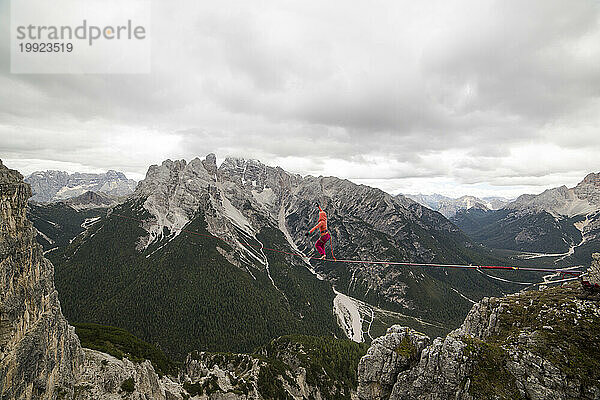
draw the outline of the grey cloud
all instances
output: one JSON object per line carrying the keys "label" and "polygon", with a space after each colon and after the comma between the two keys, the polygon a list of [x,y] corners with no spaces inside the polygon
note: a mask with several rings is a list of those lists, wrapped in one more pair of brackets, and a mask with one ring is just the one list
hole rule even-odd
{"label": "grey cloud", "polygon": [[[540,178],[554,174],[567,178],[598,165],[589,154],[600,149],[597,127],[600,122],[600,49],[599,4],[592,1],[435,1],[425,5],[407,1],[386,1],[375,7],[369,2],[264,2],[261,7],[244,2],[155,4],[151,75],[10,75],[7,51],[8,1],[0,1],[0,139],[0,151],[11,156],[74,162],[97,167],[122,167],[143,174],[146,166],[167,157],[173,158],[201,156],[209,152],[258,158],[265,161],[305,159],[300,171],[344,176],[347,170],[331,170],[344,164],[355,177],[396,179],[447,178],[466,185],[484,182],[494,185],[545,185]],[[551,156],[564,158],[555,162],[529,163],[521,150],[534,143],[539,145],[539,152],[554,144]],[[114,150],[132,132],[148,132],[135,152]],[[388,169],[372,160],[389,160]]]}

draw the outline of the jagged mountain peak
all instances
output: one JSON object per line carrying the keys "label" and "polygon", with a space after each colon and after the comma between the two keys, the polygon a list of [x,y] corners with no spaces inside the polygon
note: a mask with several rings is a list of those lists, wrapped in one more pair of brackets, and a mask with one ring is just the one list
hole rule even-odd
{"label": "jagged mountain peak", "polygon": [[577,197],[588,201],[592,204],[600,208],[600,173],[589,173],[573,190]]}
{"label": "jagged mountain peak", "polygon": [[178,170],[183,168],[187,165],[187,161],[184,159],[178,160],[164,159],[160,165],[154,164],[149,167],[146,176],[150,173],[160,169],[174,170]]}
{"label": "jagged mountain peak", "polygon": [[210,152],[202,162],[202,164],[207,171],[212,174],[215,174],[217,170],[216,155]]}
{"label": "jagged mountain peak", "polygon": [[[300,205],[313,207],[316,202],[334,212],[351,213],[351,207],[361,208],[369,204],[380,204],[378,209],[380,215],[397,214],[419,223],[424,211],[418,203],[401,195],[393,196],[377,188],[356,184],[348,180],[330,176],[302,176],[290,173],[279,167],[268,166],[258,160],[227,156],[216,170],[216,157],[211,153],[203,160],[197,158],[188,163],[184,160],[165,160],[160,166],[154,165],[150,167],[144,180],[140,182],[135,193],[136,197],[145,197],[145,208],[159,220],[164,219],[168,221],[175,219],[181,224],[190,219],[202,200],[203,193],[208,191],[213,198],[216,207],[223,207],[223,201],[237,209],[242,214],[248,214],[246,203],[255,211],[260,211],[274,223],[278,220],[281,207],[292,210]],[[169,222],[165,224],[170,230],[182,228],[171,226]],[[445,229],[448,225],[446,221],[439,224]],[[179,218],[169,217],[173,213],[178,214]],[[214,198],[216,192],[220,193]]]}
{"label": "jagged mountain peak", "polygon": [[580,184],[584,184],[591,183],[597,186],[600,186],[600,172],[598,173],[593,173],[593,172],[586,175],[586,176]]}
{"label": "jagged mountain peak", "polygon": [[108,178],[125,180],[127,179],[124,173],[122,172],[110,169],[106,172],[105,176]]}

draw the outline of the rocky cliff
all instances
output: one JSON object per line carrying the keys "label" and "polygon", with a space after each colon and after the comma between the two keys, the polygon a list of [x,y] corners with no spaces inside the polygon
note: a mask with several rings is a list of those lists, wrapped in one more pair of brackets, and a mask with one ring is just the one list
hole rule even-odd
{"label": "rocky cliff", "polygon": [[53,280],[53,265],[42,256],[41,246],[35,242],[34,229],[26,217],[26,207],[31,191],[18,172],[6,168],[0,161],[0,391],[3,399],[51,399],[73,393],[74,384],[83,356],[77,337],[62,314]]}
{"label": "rocky cliff", "polygon": [[189,394],[211,399],[227,398],[232,399],[346,399],[355,398],[357,385],[356,370],[360,357],[366,353],[366,345],[332,338],[292,335],[278,338],[257,350],[254,355],[243,354],[194,352],[189,355],[185,363],[182,379],[185,388]]}
{"label": "rocky cliff", "polygon": [[461,327],[451,333],[445,338],[437,338],[432,343],[420,333],[398,326],[390,328],[385,336],[376,339],[359,364],[359,381],[358,394],[361,399],[577,399],[600,399],[600,303],[586,298],[579,283],[571,283],[564,286],[524,292],[500,298],[486,298],[474,305]]}

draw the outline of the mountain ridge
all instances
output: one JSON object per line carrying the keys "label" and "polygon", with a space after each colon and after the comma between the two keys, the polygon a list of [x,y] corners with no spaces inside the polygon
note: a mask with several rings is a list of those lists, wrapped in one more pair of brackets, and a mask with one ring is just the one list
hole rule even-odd
{"label": "mountain ridge", "polygon": [[37,171],[25,177],[24,181],[30,184],[33,194],[32,200],[40,202],[53,202],[63,200],[81,195],[88,191],[102,193],[113,196],[126,196],[133,192],[136,186],[136,181],[129,179],[121,172],[113,170],[109,170],[105,173],[98,174],[77,172],[69,174],[68,172],[55,170],[49,170],[45,171]]}
{"label": "mountain ridge", "polygon": [[[583,297],[579,284],[521,293],[499,298],[485,298],[473,305],[460,327],[444,338],[432,339],[406,327],[392,326],[385,335],[374,340],[365,356],[366,346],[348,340],[300,335],[286,335],[269,341],[251,354],[213,353],[195,350],[186,356],[177,376],[173,376],[174,366],[156,346],[141,341],[122,329],[88,324],[78,326],[87,346],[111,353],[81,347],[79,338],[63,316],[53,282],[53,267],[34,240],[34,230],[26,215],[27,200],[31,192],[18,173],[5,169],[0,160],[0,251],[2,272],[0,286],[3,302],[0,313],[0,395],[9,398],[73,399],[82,400],[128,398],[150,398],[160,400],[184,400],[194,396],[231,399],[302,398],[390,399],[413,398],[427,394],[432,398],[456,397],[462,399],[497,398],[596,398],[600,390],[598,370],[598,308],[594,301]],[[111,245],[140,237],[149,232],[137,224],[109,226],[111,213],[143,211],[142,197],[128,199],[97,224],[93,224],[70,245],[76,250],[70,257],[85,249],[82,243],[107,231],[115,235]],[[163,237],[147,246],[149,258],[162,246],[172,243],[197,247],[199,243],[182,243],[185,234],[172,237],[168,228]],[[280,280],[281,260],[271,259],[272,284],[263,276],[267,288],[299,276],[290,273]],[[287,240],[271,226],[272,231],[264,230],[255,235],[258,240],[286,247]],[[168,303],[181,305],[150,287],[142,287],[147,302],[153,295]],[[597,282],[600,269],[600,255],[596,255],[588,274]],[[244,217],[252,221],[260,219],[258,211],[242,209]],[[104,263],[115,256],[104,249],[96,249]],[[169,247],[169,254],[163,254],[173,266],[176,247]],[[185,227],[195,231],[203,219],[194,219]],[[290,304],[294,303],[293,292],[285,288],[285,297]],[[207,206],[211,201],[204,192],[200,198]],[[130,308],[118,311],[131,318]],[[95,258],[85,254],[81,257],[91,263]],[[174,272],[180,276],[187,272],[180,268]],[[204,250],[220,248],[213,243]],[[122,247],[119,251],[131,251],[133,247]],[[337,200],[326,198],[330,207]],[[251,230],[254,226],[238,228]]]}
{"label": "mountain ridge", "polygon": [[[127,201],[117,206],[64,249],[48,253],[57,267],[56,277],[65,313],[76,322],[93,322],[124,327],[148,342],[157,340],[181,355],[189,350],[184,343],[167,342],[164,327],[193,325],[213,314],[206,307],[168,324],[165,318],[174,318],[180,311],[175,309],[159,310],[163,305],[152,300],[131,309],[130,304],[139,304],[144,293],[184,293],[189,302],[195,295],[192,287],[208,289],[223,286],[227,275],[216,277],[217,270],[207,270],[208,263],[216,263],[237,279],[236,287],[225,297],[236,303],[234,291],[254,293],[273,306],[266,314],[266,322],[256,326],[255,340],[264,340],[289,332],[301,320],[305,321],[301,326],[309,334],[337,332],[338,321],[354,337],[369,337],[371,328],[381,329],[398,315],[435,335],[443,334],[447,328],[438,327],[457,325],[469,309],[472,299],[478,300],[486,293],[501,293],[511,285],[501,286],[483,276],[456,271],[430,271],[365,264],[350,265],[339,263],[309,261],[301,255],[311,255],[315,238],[306,238],[303,234],[315,224],[317,201],[328,211],[336,258],[431,260],[471,263],[490,261],[458,228],[441,215],[405,198],[392,196],[380,190],[333,177],[304,177],[252,160],[228,157],[217,167],[215,155],[209,154],[203,159],[166,161],[149,167],[146,177]],[[239,351],[258,344],[230,342],[229,349],[221,342],[194,343],[195,349]],[[247,315],[234,310],[222,317],[243,321],[255,314],[258,300],[249,307]],[[193,230],[220,238],[223,242],[186,233]],[[337,301],[333,289],[358,300]],[[80,294],[93,292],[97,303],[91,304]],[[168,281],[184,275],[194,283],[191,287],[183,281]],[[267,251],[266,247],[300,255],[287,255]],[[152,322],[147,318],[154,314],[164,315],[160,321]],[[425,326],[419,319],[443,321]],[[119,282],[101,276],[122,276]],[[200,281],[197,274],[204,274],[210,280]],[[127,305],[129,318],[119,310]],[[393,311],[387,315],[377,309]],[[358,334],[356,326],[366,331]],[[132,217],[125,220],[116,214]],[[199,304],[198,299],[188,305]]]}
{"label": "mountain ridge", "polygon": [[30,188],[17,171],[6,169],[0,160],[0,341],[0,396],[4,399],[79,400],[122,399],[187,400],[197,395],[260,399],[276,397],[349,398],[356,388],[356,365],[366,346],[345,340],[294,335],[279,338],[260,350],[260,354],[227,354],[189,353],[185,364],[178,365],[170,361],[158,347],[138,339],[122,329],[94,324],[77,325],[76,331],[64,318],[53,281],[53,264],[43,257],[39,244],[34,243],[35,231],[27,216],[27,201],[31,194]]}
{"label": "mountain ridge", "polygon": [[450,219],[474,240],[490,247],[534,253],[523,257],[554,257],[554,262],[562,265],[590,262],[593,250],[600,242],[600,173],[589,173],[574,188],[569,188],[565,185],[549,189],[537,195],[523,194],[500,210],[462,210]]}
{"label": "mountain ridge", "polygon": [[431,195],[419,194],[410,194],[402,195],[417,202],[422,205],[439,212],[447,218],[452,218],[458,212],[462,210],[467,210],[473,208],[484,210],[496,210],[502,208],[511,201],[505,198],[496,196],[479,198],[471,195],[464,195],[457,198],[453,198],[435,193]]}

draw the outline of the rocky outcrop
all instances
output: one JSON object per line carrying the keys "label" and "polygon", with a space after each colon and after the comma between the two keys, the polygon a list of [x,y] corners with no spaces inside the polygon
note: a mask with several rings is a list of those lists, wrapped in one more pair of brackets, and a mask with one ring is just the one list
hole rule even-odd
{"label": "rocky outcrop", "polygon": [[574,191],[578,198],[585,199],[591,203],[600,207],[600,173],[590,173],[585,177],[583,181],[578,184],[574,189]]}
{"label": "rocky outcrop", "polygon": [[[566,286],[526,292],[501,298],[487,298],[473,306],[463,325],[443,339],[438,338],[430,345],[421,350],[417,347],[417,356],[411,361],[390,358],[390,345],[405,328],[393,327],[387,335],[374,341],[368,353],[360,362],[358,395],[362,399],[520,399],[600,399],[600,305],[595,301],[583,300],[579,283]],[[420,336],[407,330],[405,342],[414,343]]]}
{"label": "rocky outcrop", "polygon": [[359,383],[358,392],[359,398],[370,399],[385,399],[389,398],[399,373],[415,365],[420,354],[430,343],[430,338],[411,329],[395,325],[388,329],[386,335],[375,339],[372,343],[366,355],[361,359],[358,369]]}
{"label": "rocky outcrop", "polygon": [[187,357],[182,374],[185,388],[190,395],[214,400],[223,399],[281,399],[285,398],[302,399],[317,399],[356,398],[356,368],[361,355],[366,351],[363,345],[344,340],[293,335],[281,337],[272,341],[258,350],[258,354],[242,354],[193,352]]}
{"label": "rocky outcrop", "polygon": [[64,201],[65,204],[71,207],[76,210],[83,210],[97,208],[108,208],[117,204],[118,202],[118,198],[104,194],[91,191],[88,191],[78,196],[70,198]]}
{"label": "rocky outcrop", "polygon": [[82,373],[74,389],[74,398],[78,400],[120,400],[124,397],[133,400],[182,400],[188,396],[183,387],[176,379],[165,376],[159,377],[148,359],[140,363],[135,363],[125,358],[120,360],[108,354],[84,348],[85,360],[82,367]]}
{"label": "rocky outcrop", "polygon": [[23,182],[22,177],[17,171],[9,170],[0,161],[0,383],[1,397],[8,399],[53,399],[72,395],[83,357],[78,338],[62,314],[53,280],[53,265],[43,257],[40,245],[35,242],[33,227],[26,217],[26,205],[31,193],[29,186]]}
{"label": "rocky outcrop", "polygon": [[600,285],[600,253],[593,253],[592,256],[592,261],[590,267],[587,272],[587,276],[590,283],[592,284],[596,284]]}

